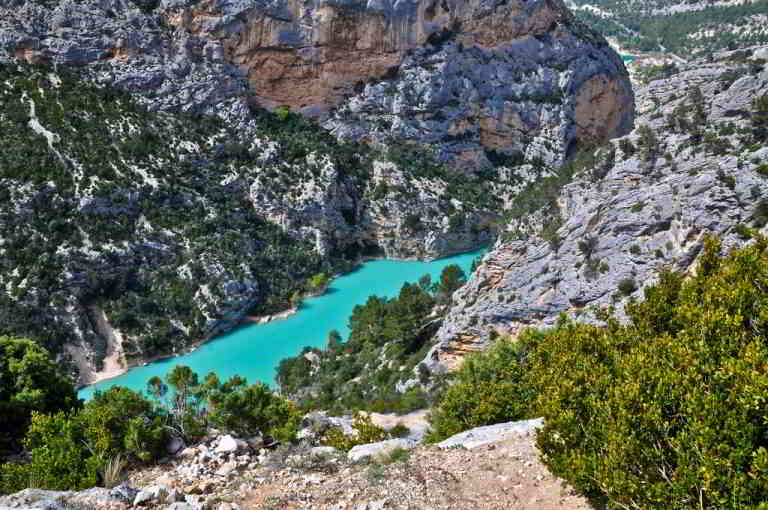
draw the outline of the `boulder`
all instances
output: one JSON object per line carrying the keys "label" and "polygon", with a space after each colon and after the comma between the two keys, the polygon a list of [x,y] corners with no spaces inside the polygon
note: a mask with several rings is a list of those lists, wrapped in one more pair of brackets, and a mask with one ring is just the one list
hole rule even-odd
{"label": "boulder", "polygon": [[185,501],[185,494],[180,490],[175,488],[171,488],[168,492],[167,496],[165,498],[165,502],[171,504],[177,502],[181,502]]}
{"label": "boulder", "polygon": [[155,506],[160,503],[166,503],[171,490],[164,486],[153,486],[140,490],[135,497],[133,503],[134,506]]}
{"label": "boulder", "polygon": [[329,446],[318,446],[310,449],[310,456],[325,456],[334,455],[340,452],[339,450],[333,447]]}
{"label": "boulder", "polygon": [[179,437],[173,437],[169,442],[166,447],[168,454],[172,455],[182,450],[185,446],[183,439]]}
{"label": "boulder", "polygon": [[176,502],[171,504],[168,508],[168,510],[198,510],[198,507],[189,503],[185,502]]}
{"label": "boulder", "polygon": [[220,437],[219,437],[217,446],[214,450],[215,453],[229,453],[236,452],[240,447],[237,440],[233,436],[229,435],[225,435]]}
{"label": "boulder", "polygon": [[355,462],[378,455],[386,455],[398,448],[412,449],[417,443],[406,439],[392,439],[379,442],[355,446],[348,452],[347,456],[350,461]]}
{"label": "boulder", "polygon": [[183,449],[177,453],[177,456],[185,458],[192,458],[196,456],[201,451],[196,448],[188,447]]}
{"label": "boulder", "polygon": [[220,467],[215,473],[216,475],[224,477],[228,477],[233,473],[237,471],[237,464],[233,462],[228,462]]}
{"label": "boulder", "polygon": [[543,426],[543,418],[538,418],[529,420],[519,421],[474,428],[455,435],[437,444],[438,447],[442,448],[463,447],[469,449],[488,444],[506,440],[518,436],[527,435]]}

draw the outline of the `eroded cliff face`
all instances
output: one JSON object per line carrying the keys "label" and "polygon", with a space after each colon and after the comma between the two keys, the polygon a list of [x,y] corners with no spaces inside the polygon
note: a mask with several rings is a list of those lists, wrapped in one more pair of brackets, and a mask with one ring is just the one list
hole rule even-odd
{"label": "eroded cliff face", "polygon": [[746,59],[743,52],[720,54],[714,62],[697,61],[669,79],[655,81],[638,91],[638,129],[597,152],[556,195],[558,228],[545,234],[543,227],[552,213],[539,210],[510,222],[493,250],[488,254],[468,284],[454,294],[454,304],[437,335],[438,342],[425,361],[435,370],[454,368],[468,353],[487,348],[493,333],[516,335],[522,328],[552,326],[562,312],[575,320],[594,321],[593,306],[614,306],[620,319],[628,299],[643,299],[643,288],[655,282],[660,270],[693,271],[706,234],[720,237],[726,250],[748,242],[741,227],[755,227],[765,232],[768,185],[765,174],[768,151],[767,144],[754,136],[754,100],[768,94],[767,46],[750,49]]}
{"label": "eroded cliff face", "polygon": [[253,2],[163,2],[169,22],[187,32],[220,43],[226,58],[248,78],[249,100],[267,108],[283,107],[325,120],[325,125],[340,137],[386,143],[394,139],[426,143],[437,147],[440,157],[463,167],[489,166],[488,151],[506,154],[520,153],[558,165],[570,146],[597,143],[625,133],[632,127],[633,97],[622,63],[604,42],[576,23],[559,0],[514,0],[508,1],[424,0],[411,2],[371,1],[367,2],[289,1],[275,3]]}
{"label": "eroded cliff face", "polygon": [[129,0],[63,1],[49,8],[34,1],[15,1],[18,5],[4,11],[0,27],[0,47],[9,55],[31,61],[87,66],[100,80],[142,95],[151,108],[212,112],[245,123],[248,103],[273,109],[282,106],[318,118],[339,137],[385,143],[395,140],[429,144],[437,148],[440,158],[468,168],[495,164],[494,154],[520,154],[556,165],[578,144],[598,143],[626,133],[632,127],[633,97],[624,66],[604,40],[576,22],[560,0],[474,0],[362,1],[162,0],[152,12],[140,11]]}
{"label": "eroded cliff face", "polygon": [[[111,271],[114,247],[123,241],[88,215],[96,201],[98,211],[116,211],[120,193],[164,191],[161,204],[216,204],[215,218],[239,211],[267,222],[264,232],[276,226],[319,265],[371,251],[392,258],[430,259],[476,248],[493,240],[497,221],[519,191],[531,182],[552,173],[570,150],[628,132],[633,120],[633,98],[625,68],[607,43],[574,21],[559,0],[344,1],[244,0],[10,0],[0,5],[0,63],[9,74],[20,61],[42,66],[33,75],[35,93],[17,76],[0,88],[19,125],[11,131],[64,165],[73,177],[48,189],[29,191],[25,176],[0,168],[0,191],[7,188],[16,202],[35,204],[31,211],[9,210],[10,220],[49,240],[42,227],[26,219],[50,213],[44,195],[68,204],[63,213],[87,233],[68,240],[74,247],[55,262],[67,268],[74,259],[90,268],[85,286],[81,271],[61,270],[55,278],[25,276],[25,263],[0,252],[7,270],[0,281],[8,291],[9,316],[47,314],[57,326],[41,334],[81,348],[87,364],[98,364],[109,338],[135,329],[125,337],[133,361],[158,352],[178,351],[196,340],[227,329],[273,293],[258,281],[262,273],[235,269],[267,248],[257,235],[223,223],[185,233],[184,221],[157,234],[139,219],[124,228],[136,238],[136,246],[120,248],[118,271]],[[174,301],[180,289],[196,298],[195,311],[149,306],[158,322],[139,327],[126,314],[131,307],[108,292],[117,280],[149,282],[163,280],[140,300]],[[141,124],[119,108],[136,104],[152,112],[205,114],[221,118],[229,131],[213,135],[186,117],[172,121],[177,132],[148,141],[135,140]],[[190,239],[218,235],[240,243],[210,258],[197,255],[204,278],[183,271]],[[284,107],[314,118],[340,140],[368,143],[359,150],[314,135],[323,129],[288,115],[265,122],[262,108]],[[71,88],[55,102],[59,71],[81,81],[99,100],[78,102]],[[89,109],[104,111],[114,89],[130,93],[131,101],[118,100],[115,113],[90,116]],[[225,173],[207,172],[208,184],[200,188],[198,171],[210,161],[227,163]],[[91,308],[100,304],[116,334],[97,330]],[[90,130],[105,152],[80,151],[91,140],[82,134]],[[181,177],[166,178],[170,168],[181,171],[189,164],[197,170]],[[163,264],[145,261],[147,249],[164,255]],[[114,144],[129,146],[130,157],[109,152]],[[56,302],[45,296],[55,287],[67,295]],[[31,123],[32,101],[39,107],[39,124]],[[21,334],[41,328],[31,322],[13,332]],[[224,202],[235,197],[240,201],[231,212]],[[195,185],[190,196],[178,186]]]}
{"label": "eroded cliff face", "polygon": [[429,40],[456,37],[467,46],[477,46],[490,49],[526,35],[544,34],[563,21],[567,13],[558,2],[514,0],[509,2],[481,2],[476,0],[368,1],[287,0],[279,2],[234,2],[209,0],[200,2],[164,2],[170,24],[182,26],[190,33],[221,41],[230,60],[246,72],[255,101],[267,106],[285,105],[298,110],[303,109],[315,113],[339,104],[357,85],[396,72],[408,51],[425,45]]}

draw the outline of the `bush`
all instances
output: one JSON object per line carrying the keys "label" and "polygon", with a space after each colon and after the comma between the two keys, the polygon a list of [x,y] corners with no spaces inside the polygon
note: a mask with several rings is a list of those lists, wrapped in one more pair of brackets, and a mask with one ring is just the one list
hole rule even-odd
{"label": "bush", "polygon": [[[628,323],[624,325],[605,315],[606,326],[576,324],[563,319],[550,331],[527,330],[521,334],[513,357],[491,364],[493,351],[512,348],[500,343],[459,370],[459,382],[447,390],[432,426],[444,435],[478,425],[506,421],[528,416],[543,416],[546,422],[536,439],[548,467],[605,508],[682,509],[765,509],[768,498],[768,452],[766,448],[768,404],[768,341],[768,241],[758,235],[753,244],[721,259],[719,242],[707,240],[694,277],[662,272],[657,285],[644,289],[645,301],[627,305]],[[507,386],[480,400],[476,395],[477,386],[467,386],[465,381],[481,361],[490,371],[482,380],[506,382]],[[508,400],[511,411],[484,416],[482,411],[498,400]],[[496,374],[522,362],[526,371],[505,377]]]}
{"label": "bush", "polygon": [[347,436],[339,427],[333,427],[328,430],[322,440],[322,444],[336,448],[342,451],[350,451],[354,446],[382,441],[391,438],[390,434],[384,429],[372,423],[370,416],[358,413],[352,426],[357,432],[357,436]]}
{"label": "bush", "polygon": [[134,462],[154,460],[163,455],[168,436],[163,419],[143,396],[126,388],[114,387],[105,392],[96,392],[92,400],[87,403],[82,410],[49,414],[33,413],[30,425],[24,440],[29,462],[16,464],[4,464],[0,470],[0,493],[17,491],[29,486],[53,490],[79,490],[94,486],[105,480],[104,473],[109,470],[109,465],[118,456]]}
{"label": "bush", "polygon": [[253,435],[258,432],[281,441],[295,441],[301,416],[293,403],[275,394],[263,383],[247,386],[245,378],[233,377],[223,385],[213,384],[208,397],[211,407],[209,418],[214,425],[244,435]]}
{"label": "bush", "polygon": [[401,423],[398,423],[388,431],[390,435],[395,438],[402,438],[407,437],[410,433],[410,429],[405,425]]}
{"label": "bush", "polygon": [[500,337],[487,352],[476,354],[466,359],[456,375],[456,381],[445,390],[437,405],[430,413],[429,420],[431,428],[426,438],[428,442],[437,442],[469,428],[523,418],[528,410],[530,392],[522,391],[520,383],[524,372],[520,362],[521,356],[519,346],[508,339]]}
{"label": "bush", "polygon": [[634,279],[629,278],[627,279],[622,279],[618,284],[618,289],[620,293],[626,296],[630,295],[637,290],[637,285]]}
{"label": "bush", "polygon": [[0,336],[0,457],[6,452],[18,449],[30,422],[33,411],[44,413],[69,410],[79,405],[76,393],[70,380],[50,357],[47,350],[29,340]]}

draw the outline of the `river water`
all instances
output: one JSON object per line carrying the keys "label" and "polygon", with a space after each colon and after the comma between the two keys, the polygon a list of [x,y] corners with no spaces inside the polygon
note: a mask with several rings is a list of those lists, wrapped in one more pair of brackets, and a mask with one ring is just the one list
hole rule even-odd
{"label": "river water", "polygon": [[145,390],[147,380],[156,375],[163,376],[176,365],[187,365],[202,377],[214,370],[222,381],[234,375],[244,376],[251,383],[261,381],[274,386],[275,371],[280,360],[298,354],[304,346],[325,347],[329,330],[337,329],[345,339],[348,332],[347,321],[355,306],[364,303],[370,295],[395,297],[404,283],[415,282],[423,275],[429,273],[436,282],[443,268],[451,264],[459,264],[469,276],[472,260],[484,254],[485,250],[472,252],[428,262],[381,260],[367,262],[355,271],[334,279],[325,295],[306,299],[301,305],[297,314],[267,323],[246,325],[206,343],[193,352],[131,369],[123,375],[82,388],[78,393],[81,398],[88,399],[97,388],[103,390],[115,385],[125,386],[137,391]]}

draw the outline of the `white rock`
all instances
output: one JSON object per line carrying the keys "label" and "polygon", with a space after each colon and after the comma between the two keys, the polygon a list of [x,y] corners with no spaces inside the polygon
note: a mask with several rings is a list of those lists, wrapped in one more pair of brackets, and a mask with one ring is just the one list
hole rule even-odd
{"label": "white rock", "polygon": [[177,454],[177,456],[185,458],[191,458],[196,456],[199,452],[199,450],[195,448],[190,447],[180,450]]}
{"label": "white rock", "polygon": [[365,458],[377,455],[389,453],[397,448],[401,448],[410,449],[414,447],[416,443],[406,439],[392,439],[379,442],[355,446],[348,452],[347,456],[350,461],[355,462]]}
{"label": "white rock", "polygon": [[139,506],[151,503],[155,504],[159,502],[164,502],[169,494],[169,489],[164,486],[153,486],[141,490],[135,497],[133,503],[134,506]]}
{"label": "white rock", "polygon": [[225,453],[236,452],[238,449],[238,443],[236,439],[230,435],[225,435],[220,437],[217,445],[214,451],[217,453]]}
{"label": "white rock", "polygon": [[469,449],[491,443],[499,442],[517,436],[526,435],[540,428],[543,424],[543,418],[519,421],[474,428],[455,435],[437,444],[440,448],[463,447]]}
{"label": "white rock", "polygon": [[233,473],[237,470],[237,464],[229,462],[231,463],[224,464],[214,473],[219,476],[226,477]]}
{"label": "white rock", "polygon": [[168,510],[196,510],[199,508],[198,507],[192,504],[185,502],[175,502],[168,507]]}
{"label": "white rock", "polygon": [[311,448],[310,453],[311,456],[323,456],[336,454],[339,450],[333,447],[329,446],[319,446]]}

